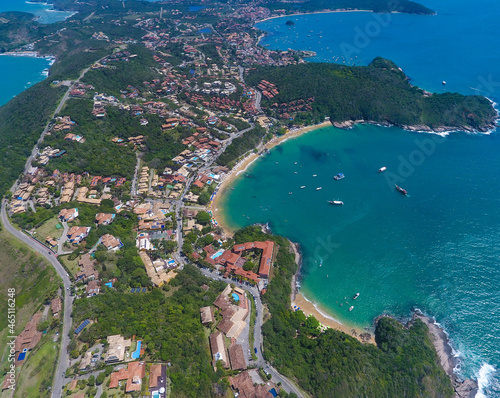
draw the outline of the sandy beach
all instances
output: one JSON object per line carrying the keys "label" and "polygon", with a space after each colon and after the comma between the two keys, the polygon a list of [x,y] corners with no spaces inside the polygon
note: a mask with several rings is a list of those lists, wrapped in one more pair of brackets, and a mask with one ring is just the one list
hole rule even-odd
{"label": "sandy beach", "polygon": [[278,15],[262,19],[262,20],[255,21],[255,24],[279,18],[293,17],[300,16],[310,15],[323,14],[339,13],[354,12],[374,12],[371,10],[349,9],[338,9],[334,10],[326,10],[320,11],[306,12],[302,13],[298,12],[291,14]]}
{"label": "sandy beach", "polygon": [[[303,311],[306,316],[313,315],[323,326],[338,330],[356,338],[361,342],[360,334],[367,333],[365,330],[354,327],[350,325],[344,324],[338,321],[318,306],[309,301],[299,292],[296,296],[294,302],[292,303],[292,307],[297,306]],[[364,342],[375,344],[375,339],[372,333],[369,340]]]}
{"label": "sandy beach", "polygon": [[[219,226],[223,228],[226,236],[232,236],[234,230],[229,227],[219,207],[220,201],[226,191],[238,176],[242,174],[252,163],[258,159],[259,154],[251,153],[237,164],[225,178],[218,188],[218,193],[214,198],[210,205],[210,209]],[[338,321],[332,316],[325,311],[316,306],[300,293],[297,293],[292,304],[292,308],[295,306],[299,307],[307,316],[312,314],[324,326],[341,331],[362,341],[359,335],[366,332],[365,330],[353,327],[351,325],[343,324]],[[321,128],[331,126],[331,122],[325,122],[320,124],[293,130],[282,136],[273,139],[265,144],[264,148],[270,149],[290,139],[293,139],[308,132]],[[373,334],[368,342],[375,344]]]}
{"label": "sandy beach", "polygon": [[[235,165],[228,175],[224,179],[218,188],[218,192],[210,204],[209,207],[218,225],[223,228],[226,236],[231,237],[235,230],[228,226],[226,221],[219,207],[219,203],[225,192],[234,180],[250,166],[260,155],[252,152],[247,156]],[[290,131],[286,134],[282,136],[273,138],[273,139],[266,143],[262,149],[270,149],[286,141],[297,137],[308,132],[325,127],[331,126],[330,121],[319,124],[305,127]]]}

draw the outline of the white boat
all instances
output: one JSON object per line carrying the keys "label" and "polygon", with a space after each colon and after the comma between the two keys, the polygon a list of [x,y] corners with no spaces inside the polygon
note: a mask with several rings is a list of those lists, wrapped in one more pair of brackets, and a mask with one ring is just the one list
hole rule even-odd
{"label": "white boat", "polygon": [[354,308],[354,306],[351,306],[349,309],[349,311],[352,311]]}
{"label": "white boat", "polygon": [[356,293],[353,297],[354,300],[358,298],[360,294],[361,293]]}
{"label": "white boat", "polygon": [[303,189],[306,187],[304,186],[299,187],[302,189]]}
{"label": "white boat", "polygon": [[318,175],[314,174],[313,177],[316,177]]}
{"label": "white boat", "polygon": [[333,200],[335,201],[329,201],[327,202],[333,205],[344,205],[343,201]]}
{"label": "white boat", "polygon": [[379,173],[383,172],[387,170],[387,167],[384,166],[382,167],[378,170]]}
{"label": "white boat", "polygon": [[442,81],[442,85],[446,85],[447,84],[446,81]]}
{"label": "white boat", "polygon": [[316,190],[318,191],[322,189],[322,187],[317,187]]}
{"label": "white boat", "polygon": [[292,195],[292,192],[289,192],[289,195]]}

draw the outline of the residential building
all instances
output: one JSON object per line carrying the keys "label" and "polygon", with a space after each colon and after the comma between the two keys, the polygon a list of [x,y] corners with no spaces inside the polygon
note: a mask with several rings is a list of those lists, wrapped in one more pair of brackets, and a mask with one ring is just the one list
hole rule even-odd
{"label": "residential building", "polygon": [[69,209],[61,209],[59,213],[58,217],[61,221],[70,222],[74,220],[78,217],[78,208],[71,208]]}
{"label": "residential building", "polygon": [[213,362],[213,366],[216,370],[216,363],[220,360],[225,368],[229,368],[229,362],[227,357],[223,334],[221,332],[217,332],[210,335],[209,338],[210,346],[212,354]]}
{"label": "residential building", "polygon": [[116,251],[120,249],[123,245],[123,243],[117,238],[112,235],[108,234],[104,234],[100,239],[101,244],[105,246],[107,250],[112,251]]}
{"label": "residential building", "polygon": [[112,223],[116,215],[115,214],[107,213],[100,213],[96,214],[96,222],[98,226],[101,225],[108,225]]}
{"label": "residential building", "polygon": [[209,324],[214,322],[214,315],[213,310],[211,306],[206,306],[208,307],[204,307],[200,308],[201,319],[201,323],[204,325]]}
{"label": "residential building", "polygon": [[141,391],[142,387],[142,380],[145,376],[145,371],[146,369],[145,362],[132,362],[128,363],[127,368],[123,368],[118,371],[111,374],[109,388],[117,388],[119,385],[119,381],[126,380],[125,393],[130,393],[136,391]]}
{"label": "residential building", "polygon": [[108,347],[105,357],[105,362],[107,363],[120,362],[124,361],[125,357],[125,352],[131,345],[131,339],[125,339],[120,335],[113,335],[107,337]]}
{"label": "residential building", "polygon": [[95,268],[95,261],[90,256],[90,254],[86,253],[81,258],[78,263],[81,269],[76,275],[75,280],[82,280],[85,282],[98,278],[98,273]]}
{"label": "residential building", "polygon": [[99,282],[96,280],[93,280],[89,281],[86,287],[86,293],[87,297],[92,297],[97,295],[98,293],[99,295],[100,289]]}
{"label": "residential building", "polygon": [[231,367],[234,370],[244,370],[247,368],[245,360],[245,357],[242,346],[238,344],[235,344],[228,349],[228,350]]}
{"label": "residential building", "polygon": [[69,229],[69,230],[67,234],[68,240],[71,243],[76,244],[74,245],[81,243],[88,235],[91,229],[91,227],[86,227],[74,226]]}

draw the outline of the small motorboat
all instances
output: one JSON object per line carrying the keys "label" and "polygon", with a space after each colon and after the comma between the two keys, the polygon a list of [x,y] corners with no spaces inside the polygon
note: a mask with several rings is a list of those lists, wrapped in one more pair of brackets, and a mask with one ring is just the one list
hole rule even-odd
{"label": "small motorboat", "polygon": [[356,293],[353,297],[353,300],[357,299],[359,297],[360,293]]}
{"label": "small motorboat", "polygon": [[304,186],[299,187],[302,189],[303,189],[306,187]]}
{"label": "small motorboat", "polygon": [[338,174],[334,176],[335,181],[336,180],[340,180],[346,177],[345,176],[343,173],[338,173]]}
{"label": "small motorboat", "polygon": [[292,192],[289,192],[289,195],[292,195]]}
{"label": "small motorboat", "polygon": [[313,177],[316,177],[318,175],[314,174]]}
{"label": "small motorboat", "polygon": [[377,171],[380,173],[386,171],[387,167],[384,166],[382,167]]}
{"label": "small motorboat", "polygon": [[404,189],[395,184],[395,186],[396,190],[400,192],[402,194],[406,196],[407,195],[407,191]]}
{"label": "small motorboat", "polygon": [[354,306],[351,306],[349,309],[349,311],[352,311],[354,308]]}
{"label": "small motorboat", "polygon": [[327,202],[333,205],[344,205],[343,201],[333,200],[335,201],[329,201]]}
{"label": "small motorboat", "polygon": [[317,187],[316,190],[318,191],[322,189],[322,187]]}

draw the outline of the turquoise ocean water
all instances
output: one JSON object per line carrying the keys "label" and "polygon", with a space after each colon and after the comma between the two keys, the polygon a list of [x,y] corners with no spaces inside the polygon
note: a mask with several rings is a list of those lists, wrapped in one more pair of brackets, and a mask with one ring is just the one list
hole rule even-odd
{"label": "turquoise ocean water", "polygon": [[[2,89],[0,92],[0,105],[2,105],[27,88],[44,79],[47,75],[46,69],[50,67],[50,60],[42,58],[27,57],[23,56],[0,56],[0,85]],[[0,12],[11,11],[19,11],[31,13],[39,17],[39,23],[52,23],[64,20],[74,13],[68,12],[53,11],[51,4],[31,3],[21,0],[2,0],[0,3]]]}
{"label": "turquoise ocean water", "polygon": [[[229,224],[235,227],[256,223],[269,223],[273,231],[300,243],[304,256],[302,292],[340,321],[362,327],[371,327],[376,316],[386,312],[405,320],[416,307],[434,318],[445,328],[461,361],[460,374],[477,378],[481,388],[478,397],[500,397],[500,267],[500,156],[500,136],[495,132],[488,134],[452,133],[445,137],[376,126],[359,126],[347,131],[328,127],[286,142],[253,164],[228,192],[221,204]],[[378,55],[392,59],[422,88],[436,92],[447,90],[466,94],[481,93],[500,102],[500,56],[496,26],[500,16],[500,7],[492,0],[443,0],[424,2],[439,13],[435,16],[399,15],[375,15],[368,13],[317,14],[292,18],[297,24],[290,28],[285,25],[286,18],[267,21],[257,25],[270,33],[261,43],[275,49],[310,49],[317,52],[316,61],[365,64]],[[407,198],[394,189],[394,182],[408,190]],[[345,206],[331,206],[326,202],[331,199],[344,201]],[[333,176],[342,171],[347,177],[339,182]],[[388,166],[385,174],[376,173],[381,166]],[[358,291],[361,295],[354,303],[350,298]],[[358,32],[364,32],[368,40],[363,43]],[[355,307],[351,313],[347,310],[352,303]]]}
{"label": "turquoise ocean water", "polygon": [[0,92],[0,105],[4,104],[13,98],[13,97],[34,84],[44,79],[47,75],[46,69],[49,68],[51,61],[45,58],[39,58],[23,56],[18,56],[2,55],[0,58],[0,85],[2,89]]}
{"label": "turquoise ocean water", "polygon": [[20,11],[33,14],[38,17],[40,23],[52,23],[62,21],[64,20],[73,14],[73,12],[61,11],[57,11],[53,10],[53,5],[46,3],[33,3],[28,1],[22,0],[0,0],[0,12],[13,11]]}

